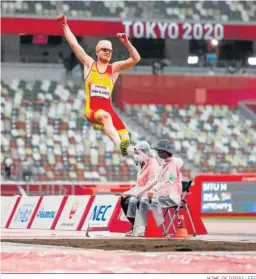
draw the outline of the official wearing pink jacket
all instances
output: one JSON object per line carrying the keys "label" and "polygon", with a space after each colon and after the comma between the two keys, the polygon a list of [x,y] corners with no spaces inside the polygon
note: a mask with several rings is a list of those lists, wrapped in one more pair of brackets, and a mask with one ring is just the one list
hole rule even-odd
{"label": "official wearing pink jacket", "polygon": [[[135,146],[134,151],[134,157],[139,166],[139,169],[137,175],[137,180],[136,184],[133,188],[126,192],[122,193],[121,205],[126,216],[129,221],[134,225],[134,221],[136,212],[136,207],[139,199],[138,194],[152,184],[156,177],[159,171],[159,165],[156,159],[155,160],[154,154],[151,149],[149,143],[145,141],[141,141]],[[143,196],[147,197],[147,191],[145,191]],[[126,234],[128,235],[132,234],[132,230]]]}
{"label": "official wearing pink jacket", "polygon": [[[173,205],[177,205],[181,200],[182,190],[181,176],[180,169],[183,163],[181,159],[176,158],[172,157],[172,148],[171,143],[167,140],[160,140],[155,148],[157,152],[159,157],[163,160],[158,174],[155,180],[150,184],[142,189],[138,195],[141,196],[140,201],[138,216],[136,214],[136,219],[139,218],[138,224],[140,228],[139,230],[139,235],[143,235],[147,221],[148,210],[151,209],[156,221],[157,225],[162,229],[164,234],[166,234],[162,225],[164,221],[162,212],[162,208],[169,207]],[[147,191],[147,197],[143,194]]]}

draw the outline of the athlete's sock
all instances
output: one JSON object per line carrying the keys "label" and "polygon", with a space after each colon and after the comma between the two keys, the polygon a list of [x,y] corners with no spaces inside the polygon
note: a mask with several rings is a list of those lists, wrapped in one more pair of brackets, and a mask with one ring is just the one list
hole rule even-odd
{"label": "athlete's sock", "polygon": [[94,124],[96,125],[93,125],[94,130],[103,131],[104,131],[104,125],[98,124]]}
{"label": "athlete's sock", "polygon": [[122,138],[120,145],[120,150],[122,154],[122,156],[127,156],[128,154],[128,149],[130,142],[131,141],[127,138]]}

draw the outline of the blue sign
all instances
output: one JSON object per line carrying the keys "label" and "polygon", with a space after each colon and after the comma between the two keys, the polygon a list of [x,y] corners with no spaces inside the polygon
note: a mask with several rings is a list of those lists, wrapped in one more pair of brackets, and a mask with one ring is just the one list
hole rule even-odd
{"label": "blue sign", "polygon": [[32,209],[26,209],[23,211],[22,212],[22,208],[19,215],[19,218],[21,222],[21,223],[25,223],[29,221],[28,220],[32,212]]}
{"label": "blue sign", "polygon": [[25,204],[20,207],[16,216],[14,220],[14,222],[16,222],[27,223],[32,213],[33,207],[34,207],[34,203],[30,203],[32,204]]}
{"label": "blue sign", "polygon": [[46,218],[53,219],[55,217],[55,213],[57,212],[53,211],[44,211],[44,208],[43,208],[37,213],[37,217],[40,218]]}
{"label": "blue sign", "polygon": [[106,216],[105,218],[107,210],[111,208],[113,206],[111,205],[98,205],[98,206],[96,205],[93,210],[92,218],[91,219],[95,221],[106,221]]}
{"label": "blue sign", "polygon": [[224,213],[255,213],[256,211],[256,183],[247,181],[235,182],[214,182],[208,181],[202,183],[202,202],[201,206],[203,213]]}

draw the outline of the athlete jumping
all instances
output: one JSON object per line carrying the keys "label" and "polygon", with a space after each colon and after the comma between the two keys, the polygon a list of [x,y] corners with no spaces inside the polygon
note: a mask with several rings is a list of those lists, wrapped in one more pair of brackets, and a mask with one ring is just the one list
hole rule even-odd
{"label": "athlete jumping", "polygon": [[111,65],[110,62],[112,55],[112,43],[107,40],[100,40],[96,46],[97,61],[90,57],[78,43],[75,37],[71,31],[67,23],[67,17],[62,14],[57,17],[57,19],[62,25],[65,36],[68,43],[74,52],[79,61],[84,65],[84,81],[86,97],[85,110],[85,117],[94,125],[94,129],[104,131],[109,138],[119,147],[122,155],[127,157],[128,153],[128,147],[130,143],[128,132],[125,126],[113,108],[111,97],[114,85],[121,71],[127,70],[132,67],[140,61],[140,56],[136,49],[133,46],[124,33],[117,33],[117,36],[120,42],[126,46],[130,55],[130,59],[115,62]]}

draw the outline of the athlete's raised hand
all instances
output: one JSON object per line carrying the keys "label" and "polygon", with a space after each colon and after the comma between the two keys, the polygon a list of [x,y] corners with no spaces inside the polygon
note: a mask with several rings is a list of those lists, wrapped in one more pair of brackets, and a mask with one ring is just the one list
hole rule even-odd
{"label": "athlete's raised hand", "polygon": [[62,25],[63,26],[67,24],[67,18],[64,14],[60,14],[57,18],[57,19]]}
{"label": "athlete's raised hand", "polygon": [[128,39],[125,33],[117,33],[117,37],[122,44],[126,45],[128,43]]}

